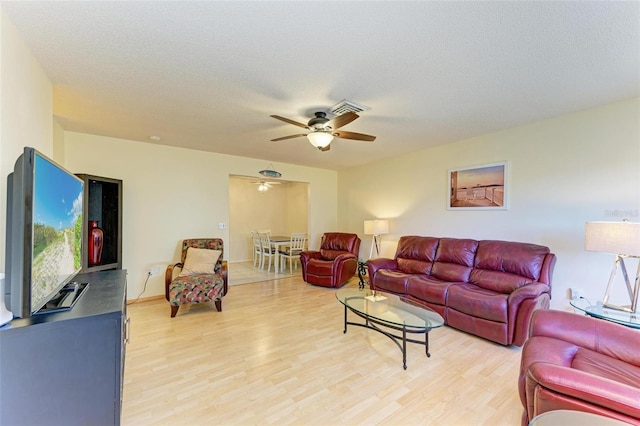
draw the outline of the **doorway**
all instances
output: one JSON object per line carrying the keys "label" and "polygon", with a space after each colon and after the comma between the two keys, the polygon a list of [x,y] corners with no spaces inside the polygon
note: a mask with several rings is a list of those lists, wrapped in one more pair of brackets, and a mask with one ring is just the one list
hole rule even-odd
{"label": "doorway", "polygon": [[[253,267],[253,245],[250,234],[252,230],[263,229],[270,229],[272,235],[289,235],[295,232],[308,233],[308,221],[309,183],[281,180],[265,179],[236,175],[229,175],[229,242],[228,246],[229,278],[229,285],[259,281],[275,278],[284,275],[279,273],[273,272],[265,278],[266,272]],[[265,190],[259,190],[260,186],[272,181]],[[251,278],[251,270],[255,271],[255,277]],[[293,273],[300,273],[300,268]],[[234,278],[234,268],[237,272]]]}

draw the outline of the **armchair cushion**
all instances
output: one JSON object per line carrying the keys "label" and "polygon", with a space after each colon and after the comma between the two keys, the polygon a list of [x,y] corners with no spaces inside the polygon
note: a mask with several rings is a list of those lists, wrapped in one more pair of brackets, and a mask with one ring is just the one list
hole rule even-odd
{"label": "armchair cushion", "polygon": [[215,274],[215,267],[222,252],[223,251],[217,250],[201,249],[192,247],[188,247],[185,262],[179,277],[197,274]]}
{"label": "armchair cushion", "polygon": [[222,297],[224,288],[224,284],[222,276],[218,275],[217,274],[191,274],[183,276],[179,276],[171,282],[169,290],[169,301],[171,305],[178,306],[186,304],[203,303],[213,301]]}

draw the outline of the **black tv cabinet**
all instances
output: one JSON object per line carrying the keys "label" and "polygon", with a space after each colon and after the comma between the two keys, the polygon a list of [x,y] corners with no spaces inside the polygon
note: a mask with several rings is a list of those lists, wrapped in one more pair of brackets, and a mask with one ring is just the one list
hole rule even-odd
{"label": "black tv cabinet", "polygon": [[124,367],[128,322],[126,315],[126,270],[114,270],[79,274],[75,280],[89,283],[83,294],[69,311],[36,315],[29,318],[15,319],[0,329],[0,425],[48,424],[65,425],[101,425],[120,424]]}

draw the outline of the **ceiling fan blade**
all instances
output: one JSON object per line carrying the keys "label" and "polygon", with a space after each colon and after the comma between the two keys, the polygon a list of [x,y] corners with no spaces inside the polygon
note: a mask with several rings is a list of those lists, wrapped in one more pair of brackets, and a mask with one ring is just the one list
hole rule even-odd
{"label": "ceiling fan blade", "polygon": [[350,123],[360,117],[355,113],[351,112],[347,112],[334,118],[327,123],[328,126],[335,130],[345,125]]}
{"label": "ceiling fan blade", "polygon": [[277,138],[270,140],[272,141],[279,141],[296,138],[306,136],[306,134],[295,134],[297,135],[293,135]]}
{"label": "ceiling fan blade", "polygon": [[333,132],[334,137],[345,139],[349,139],[363,141],[367,141],[371,142],[375,140],[377,136],[368,135],[359,133],[344,131],[339,131],[337,132]]}
{"label": "ceiling fan blade", "polygon": [[280,120],[293,125],[301,127],[306,129],[308,125],[294,121],[287,118],[276,115],[272,115],[270,116],[274,118]]}
{"label": "ceiling fan blade", "polygon": [[318,148],[319,150],[324,152],[325,151],[331,150],[330,149],[331,145],[327,145],[326,147],[320,147]]}

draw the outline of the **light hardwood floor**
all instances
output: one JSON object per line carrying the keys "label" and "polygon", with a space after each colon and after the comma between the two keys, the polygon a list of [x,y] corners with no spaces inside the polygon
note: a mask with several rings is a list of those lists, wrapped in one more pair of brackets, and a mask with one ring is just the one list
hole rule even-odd
{"label": "light hardwood floor", "polygon": [[[308,285],[296,277],[232,286],[223,301],[223,312],[217,312],[212,304],[181,308],[176,318],[170,319],[168,302],[160,299],[128,305],[128,314],[131,319],[130,342],[127,347],[122,425],[373,425],[519,425],[522,411],[516,388],[521,348],[498,345],[444,326],[429,333],[431,358],[425,357],[423,346],[408,344],[408,369],[403,371],[400,351],[392,341],[378,333],[353,326],[343,335],[343,307],[335,298],[335,290]],[[346,285],[357,287],[357,278]]]}

